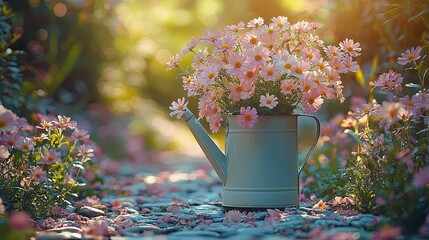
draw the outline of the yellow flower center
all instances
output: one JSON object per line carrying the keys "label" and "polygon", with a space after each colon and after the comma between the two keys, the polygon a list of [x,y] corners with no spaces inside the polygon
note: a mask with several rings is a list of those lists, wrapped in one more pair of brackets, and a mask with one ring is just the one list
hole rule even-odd
{"label": "yellow flower center", "polygon": [[208,78],[211,79],[215,77],[215,74],[211,72],[211,73],[208,74]]}
{"label": "yellow flower center", "polygon": [[0,128],[6,127],[7,126],[7,122],[4,120],[0,120]]}
{"label": "yellow flower center", "polygon": [[250,121],[252,119],[250,115],[245,115],[244,117],[245,121]]}
{"label": "yellow flower center", "polygon": [[310,98],[308,101],[309,104],[312,104],[316,101],[314,99]]}
{"label": "yellow flower center", "polygon": [[256,60],[254,61],[258,61],[262,60],[262,56],[258,54],[256,55],[255,55],[254,59]]}
{"label": "yellow flower center", "polygon": [[244,89],[240,86],[237,86],[235,89],[236,92],[242,92],[243,90]]}
{"label": "yellow flower center", "polygon": [[272,102],[272,100],[271,99],[267,99],[266,102],[267,104],[271,104]]}
{"label": "yellow flower center", "polygon": [[249,42],[252,44],[256,44],[257,43],[257,39],[254,37],[252,37]]}
{"label": "yellow flower center", "polygon": [[286,62],[284,65],[285,70],[286,69],[290,69],[292,66],[293,65],[289,62]]}
{"label": "yellow flower center", "polygon": [[268,31],[268,35],[269,33],[270,35],[274,33],[274,30],[273,29],[269,29]]}
{"label": "yellow flower center", "polygon": [[225,50],[230,48],[231,47],[227,44],[225,43],[221,46],[222,48],[223,49]]}
{"label": "yellow flower center", "polygon": [[234,67],[236,68],[240,68],[242,65],[242,63],[238,61],[234,63]]}
{"label": "yellow flower center", "polygon": [[304,90],[309,91],[311,88],[312,87],[308,84],[305,84],[304,86]]}
{"label": "yellow flower center", "polygon": [[303,70],[299,67],[298,66],[295,70],[296,73],[298,74],[302,74],[303,72]]}
{"label": "yellow flower center", "polygon": [[390,112],[388,112],[390,117],[392,118],[396,116],[398,112],[398,109],[394,108],[393,108],[388,111]]}
{"label": "yellow flower center", "polygon": [[274,74],[273,70],[269,69],[271,70],[267,70],[267,74],[268,76],[272,76]]}
{"label": "yellow flower center", "polygon": [[249,78],[253,77],[254,75],[253,71],[247,71],[246,76]]}
{"label": "yellow flower center", "polygon": [[413,54],[409,54],[407,58],[409,60],[413,60],[414,59],[414,55]]}
{"label": "yellow flower center", "polygon": [[308,59],[313,59],[313,54],[309,53],[306,55]]}

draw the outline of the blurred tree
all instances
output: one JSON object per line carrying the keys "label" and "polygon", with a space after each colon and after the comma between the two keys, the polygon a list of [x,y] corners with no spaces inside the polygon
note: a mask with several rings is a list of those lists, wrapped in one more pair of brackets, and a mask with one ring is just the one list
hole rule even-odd
{"label": "blurred tree", "polygon": [[19,95],[24,79],[22,65],[22,61],[25,54],[22,50],[13,50],[9,47],[20,37],[20,33],[14,33],[13,29],[14,21],[16,17],[11,11],[8,5],[2,0],[0,0],[0,98],[0,103],[5,106],[5,107],[14,111],[21,115],[24,114],[20,110],[24,108],[26,99]]}
{"label": "blurred tree", "polygon": [[112,45],[113,36],[110,31],[109,20],[112,16],[112,7],[104,0],[78,1],[50,1],[30,0],[28,1],[12,1],[11,6],[19,17],[20,27],[16,27],[15,31],[22,32],[22,37],[12,45],[19,49],[25,49],[28,53],[26,64],[26,79],[22,95],[43,97],[44,102],[32,107],[33,110],[41,112],[64,113],[71,114],[87,108],[88,103],[101,100],[96,88],[96,84],[100,74],[100,63],[116,55]]}

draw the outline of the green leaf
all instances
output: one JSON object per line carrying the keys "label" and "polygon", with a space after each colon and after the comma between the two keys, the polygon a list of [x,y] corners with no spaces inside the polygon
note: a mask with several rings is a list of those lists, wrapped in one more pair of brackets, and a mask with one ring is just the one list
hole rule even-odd
{"label": "green leaf", "polygon": [[429,12],[429,8],[426,8],[428,7],[423,5],[423,7],[424,7],[422,11],[416,15],[408,19],[408,22],[410,22],[416,19]]}
{"label": "green leaf", "polygon": [[68,193],[68,195],[78,198],[78,194],[74,193]]}
{"label": "green leaf", "polygon": [[421,86],[418,84],[412,83],[408,83],[404,85],[409,88],[415,88],[419,89]]}
{"label": "green leaf", "polygon": [[83,165],[82,165],[78,163],[73,163],[73,167],[78,168],[84,170],[84,169]]}
{"label": "green leaf", "polygon": [[364,76],[363,72],[361,68],[359,68],[356,73],[356,78],[358,82],[364,90],[367,90],[367,86],[366,85]]}
{"label": "green leaf", "polygon": [[378,55],[375,55],[372,62],[370,77],[369,76],[369,81],[375,81],[376,77],[376,75],[378,64]]}
{"label": "green leaf", "polygon": [[68,53],[65,60],[61,65],[61,66],[58,71],[55,75],[51,83],[48,88],[48,90],[51,94],[54,93],[63,82],[73,69],[73,68],[77,62],[79,57],[81,54],[83,50],[83,44],[80,42],[76,42],[72,47]]}

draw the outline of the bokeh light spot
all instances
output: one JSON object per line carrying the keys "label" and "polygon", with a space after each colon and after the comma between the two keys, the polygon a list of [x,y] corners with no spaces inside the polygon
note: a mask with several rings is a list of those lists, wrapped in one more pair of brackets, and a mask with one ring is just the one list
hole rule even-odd
{"label": "bokeh light spot", "polygon": [[47,30],[46,30],[42,28],[38,30],[36,34],[38,39],[41,41],[43,41],[47,39],[48,35],[48,34]]}
{"label": "bokeh light spot", "polygon": [[29,3],[31,7],[38,7],[40,4],[40,0],[29,0]]}
{"label": "bokeh light spot", "polygon": [[156,52],[155,57],[157,61],[161,64],[166,64],[171,57],[172,56],[170,52],[166,49],[160,49],[160,50]]}
{"label": "bokeh light spot", "polygon": [[56,3],[53,9],[55,16],[60,17],[60,18],[65,16],[67,13],[67,6],[63,3],[60,2]]}
{"label": "bokeh light spot", "polygon": [[181,9],[179,9],[174,12],[174,16],[176,16],[174,20],[174,24],[175,24],[178,26],[184,26],[188,24],[192,21],[192,17],[190,13],[188,11]]}

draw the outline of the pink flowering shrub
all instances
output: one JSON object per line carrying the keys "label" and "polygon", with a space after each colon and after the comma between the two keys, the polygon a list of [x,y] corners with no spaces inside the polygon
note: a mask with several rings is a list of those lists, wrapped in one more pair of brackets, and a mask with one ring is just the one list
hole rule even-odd
{"label": "pink flowering shrub", "polygon": [[[376,80],[368,83],[374,88],[370,91],[369,101],[356,101],[347,115],[325,125],[322,136],[330,139],[324,143],[334,151],[325,154],[327,159],[332,160],[342,169],[335,171],[339,185],[335,185],[336,190],[331,192],[351,197],[356,204],[352,205],[358,210],[386,215],[396,224],[402,224],[404,231],[418,232],[429,212],[429,91],[425,84],[426,73],[428,69],[423,61],[424,57],[420,56],[422,48],[416,47],[405,51],[398,59],[397,63],[406,67],[405,71],[415,71],[415,78],[403,79],[408,75],[404,75],[394,70],[381,74]],[[343,157],[341,149],[349,149]],[[349,146],[341,146],[347,142]],[[337,145],[334,150],[331,145]]]}
{"label": "pink flowering shrub", "polygon": [[19,117],[11,111],[0,105],[0,193],[8,211],[25,211],[35,218],[50,215],[54,206],[68,204],[71,199],[76,198],[78,188],[85,185],[85,179],[80,176],[85,170],[85,166],[94,156],[94,150],[87,131],[78,128],[76,122],[67,117],[61,116],[51,120],[44,117],[36,127],[29,125],[25,119]]}
{"label": "pink flowering shrub", "polygon": [[[208,122],[212,131],[217,132],[225,115],[239,115],[238,122],[243,128],[250,128],[257,120],[257,115],[288,115],[298,112],[311,113],[318,112],[325,100],[338,99],[342,102],[344,98],[342,93],[343,87],[340,75],[359,70],[354,58],[360,55],[360,44],[350,39],[346,39],[337,46],[325,46],[323,42],[316,34],[316,30],[322,27],[322,24],[302,21],[291,25],[286,17],[280,16],[272,19],[269,24],[264,24],[264,18],[256,18],[245,24],[243,22],[225,27],[224,31],[207,31],[202,38],[192,38],[185,49],[171,58],[168,64],[168,70],[178,68],[188,97],[198,98],[199,118],[205,118]],[[188,104],[184,98],[179,99],[170,106],[171,116],[176,115],[179,119],[183,114]],[[188,54],[193,54],[192,65],[187,68],[181,66],[182,60]]]}

